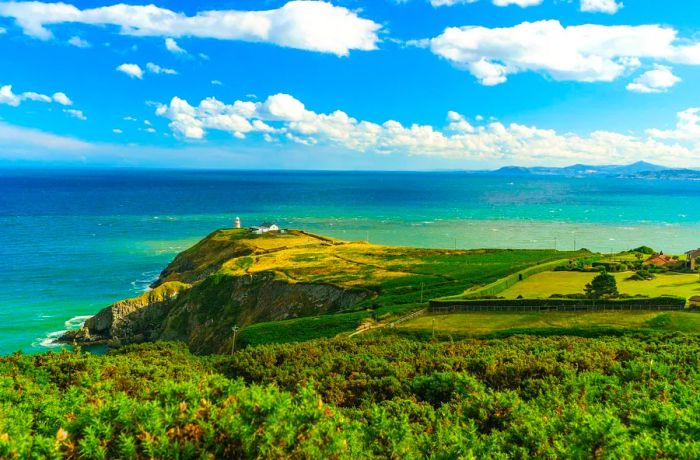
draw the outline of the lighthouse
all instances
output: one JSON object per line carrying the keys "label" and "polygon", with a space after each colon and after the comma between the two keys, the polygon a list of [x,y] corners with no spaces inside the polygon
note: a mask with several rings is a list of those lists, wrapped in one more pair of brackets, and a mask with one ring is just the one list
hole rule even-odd
{"label": "lighthouse", "polygon": [[241,228],[241,221],[239,217],[236,217],[234,223],[234,228],[239,229]]}

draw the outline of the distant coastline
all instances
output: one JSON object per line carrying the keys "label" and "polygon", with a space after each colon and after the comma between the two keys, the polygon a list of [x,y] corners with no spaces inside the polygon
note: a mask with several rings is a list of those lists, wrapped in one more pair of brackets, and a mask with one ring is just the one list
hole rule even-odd
{"label": "distant coastline", "polygon": [[509,166],[503,167],[494,171],[483,171],[484,174],[496,174],[510,176],[526,176],[530,175],[576,177],[609,177],[631,179],[653,179],[676,180],[700,180],[700,170],[685,168],[674,168],[641,161],[627,165],[590,165],[578,164],[566,167],[531,167]]}

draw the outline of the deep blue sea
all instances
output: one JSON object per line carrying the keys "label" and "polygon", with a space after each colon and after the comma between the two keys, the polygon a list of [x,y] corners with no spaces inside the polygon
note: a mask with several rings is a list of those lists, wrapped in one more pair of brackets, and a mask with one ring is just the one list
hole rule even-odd
{"label": "deep blue sea", "polygon": [[465,173],[309,172],[101,171],[67,171],[3,170],[0,179],[0,355],[15,351],[38,352],[56,347],[50,340],[64,330],[77,327],[85,318],[111,302],[143,292],[175,254],[217,228],[229,226],[238,215],[246,226],[272,220],[286,227],[300,228],[344,239],[367,239],[380,244],[455,248],[507,247],[567,249],[585,247],[600,251],[617,251],[645,244],[675,254],[700,246],[700,182],[480,175]]}

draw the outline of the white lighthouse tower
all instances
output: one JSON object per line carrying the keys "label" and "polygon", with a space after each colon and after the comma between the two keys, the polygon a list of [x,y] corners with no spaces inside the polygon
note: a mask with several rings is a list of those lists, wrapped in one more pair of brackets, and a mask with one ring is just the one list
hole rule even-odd
{"label": "white lighthouse tower", "polygon": [[234,224],[234,228],[239,229],[241,228],[241,221],[239,217],[236,217],[235,220]]}

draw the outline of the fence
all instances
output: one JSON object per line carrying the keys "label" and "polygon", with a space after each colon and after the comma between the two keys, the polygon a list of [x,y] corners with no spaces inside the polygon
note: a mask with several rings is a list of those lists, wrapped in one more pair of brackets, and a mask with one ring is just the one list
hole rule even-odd
{"label": "fence", "polygon": [[685,309],[686,299],[678,297],[660,297],[655,298],[612,300],[568,299],[528,299],[506,300],[501,299],[493,300],[437,301],[431,301],[428,309],[430,313],[445,314],[467,312],[514,312],[547,311],[574,312],[589,311],[679,311]]}

